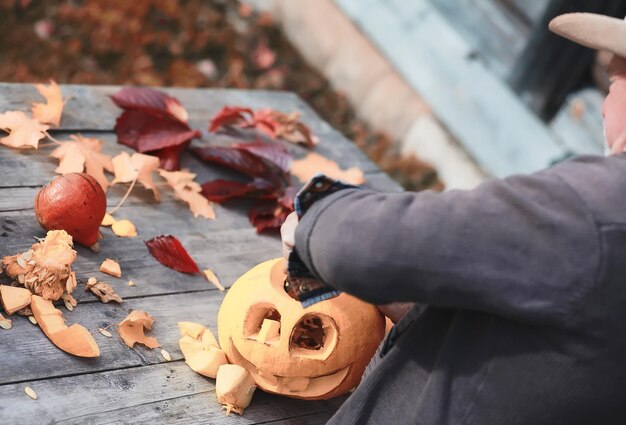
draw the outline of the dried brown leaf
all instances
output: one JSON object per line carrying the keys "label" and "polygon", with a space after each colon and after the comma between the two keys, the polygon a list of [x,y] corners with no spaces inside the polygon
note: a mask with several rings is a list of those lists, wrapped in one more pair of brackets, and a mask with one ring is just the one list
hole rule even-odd
{"label": "dried brown leaf", "polygon": [[24,112],[18,111],[10,111],[0,114],[0,129],[11,133],[7,136],[0,138],[0,144],[10,147],[19,149],[26,148],[32,148],[37,149],[39,141],[45,137],[45,132],[49,129],[48,125],[41,124],[38,120],[28,117]]}
{"label": "dried brown leaf", "polygon": [[112,184],[121,183],[126,183],[131,182],[136,179],[146,188],[152,191],[156,201],[160,201],[160,195],[153,180],[152,172],[156,171],[160,164],[160,161],[158,157],[137,153],[130,155],[126,152],[122,152],[114,157],[112,160],[115,177]]}
{"label": "dried brown leaf", "polygon": [[103,144],[101,140],[94,138],[86,138],[79,135],[70,135],[71,141],[65,141],[50,154],[50,156],[60,160],[59,165],[54,171],[59,174],[80,173],[84,171],[98,181],[105,192],[111,184],[105,175],[103,171],[113,172],[113,165],[110,156],[104,154],[100,152]]}
{"label": "dried brown leaf", "polygon": [[305,183],[317,174],[321,173],[333,179],[340,180],[344,182],[356,185],[360,185],[365,181],[363,172],[358,167],[352,167],[346,170],[342,170],[337,163],[316,153],[309,153],[305,158],[292,161],[290,172],[300,180]]}
{"label": "dried brown leaf", "polygon": [[32,111],[33,117],[43,124],[49,124],[58,127],[60,124],[64,103],[60,88],[52,79],[49,85],[39,84],[34,85],[41,95],[46,98],[47,103],[33,103]]}
{"label": "dried brown leaf", "polygon": [[202,188],[198,183],[194,181],[196,174],[184,170],[180,171],[169,172],[164,170],[159,170],[159,173],[175,191],[177,197],[187,203],[191,211],[195,217],[201,216],[211,220],[215,219],[215,212],[210,202],[201,194]]}

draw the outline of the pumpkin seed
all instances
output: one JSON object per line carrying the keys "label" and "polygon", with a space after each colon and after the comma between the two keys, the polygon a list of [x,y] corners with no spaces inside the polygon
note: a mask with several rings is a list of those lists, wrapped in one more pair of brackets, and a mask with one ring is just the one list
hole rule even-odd
{"label": "pumpkin seed", "polygon": [[99,328],[99,332],[103,335],[110,338],[112,337],[112,334],[107,330],[103,328]]}
{"label": "pumpkin seed", "polygon": [[27,268],[26,267],[26,262],[23,258],[19,257],[18,256],[16,260],[18,265],[23,269]]}
{"label": "pumpkin seed", "polygon": [[128,282],[128,286],[135,286],[135,285],[134,281],[130,280]]}
{"label": "pumpkin seed", "polygon": [[171,355],[165,349],[161,349],[161,354],[164,359],[169,362],[170,361],[172,360]]}
{"label": "pumpkin seed", "polygon": [[30,315],[32,316],[28,316],[29,321],[34,325],[37,325],[38,323],[34,316]]}
{"label": "pumpkin seed", "polygon": [[12,321],[8,319],[2,319],[4,320],[0,320],[0,328],[7,330],[12,328]]}
{"label": "pumpkin seed", "polygon": [[37,394],[31,387],[27,386],[26,386],[24,390],[26,395],[32,399],[36,401],[38,397]]}

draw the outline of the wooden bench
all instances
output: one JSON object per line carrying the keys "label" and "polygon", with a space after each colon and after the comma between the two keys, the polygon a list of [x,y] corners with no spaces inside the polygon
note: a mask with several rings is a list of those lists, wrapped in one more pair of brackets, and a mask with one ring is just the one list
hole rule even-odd
{"label": "wooden bench", "polygon": [[[281,254],[278,235],[258,235],[248,221],[246,204],[217,207],[217,219],[213,221],[193,217],[185,206],[163,188],[161,204],[155,204],[147,190],[137,188],[116,215],[133,221],[138,229],[138,238],[117,238],[107,229],[98,255],[78,245],[75,266],[79,284],[73,294],[79,303],[73,313],[61,308],[68,323],[80,323],[91,332],[101,349],[101,357],[93,359],[76,358],[59,350],[25,317],[13,316],[13,329],[0,331],[0,417],[4,423],[60,423],[64,424],[107,423],[230,424],[281,423],[316,424],[325,422],[341,404],[344,398],[325,401],[302,401],[257,392],[243,417],[223,414],[214,394],[214,380],[197,375],[186,366],[178,346],[178,321],[191,321],[206,324],[216,333],[217,314],[223,295],[200,277],[178,273],[159,264],[149,254],[143,241],[161,234],[172,234],[178,237],[201,268],[213,268],[227,288],[242,274],[258,263]],[[245,105],[254,108],[268,107],[287,112],[297,110],[321,141],[316,151],[336,161],[343,167],[358,166],[365,172],[368,187],[384,191],[400,191],[399,186],[388,178],[351,143],[317,116],[314,111],[292,93],[280,92],[196,89],[162,89],[178,98],[189,111],[191,126],[203,130],[203,141],[229,142],[228,136],[207,136],[208,119],[225,105]],[[47,156],[53,147],[42,147],[38,151],[18,152],[0,145],[0,257],[26,251],[44,232],[37,223],[33,209],[34,197],[40,187],[54,177],[55,161]],[[63,114],[62,127],[52,132],[58,140],[78,132],[105,141],[104,151],[109,154],[129,149],[117,144],[113,128],[119,111],[107,97],[120,87],[67,85],[62,87],[64,97],[70,97]],[[119,322],[133,309],[146,310],[156,319],[153,334],[171,355],[173,361],[167,362],[157,349],[127,348],[112,327],[113,338],[102,336],[97,329]],[[31,84],[0,84],[0,113],[11,110],[29,110],[31,103],[41,99]],[[121,305],[102,303],[84,289],[86,280],[92,275],[110,284],[125,300]],[[199,162],[192,156],[184,155],[182,165],[198,173],[198,182],[227,176],[226,172]],[[99,265],[107,257],[119,260],[124,275],[119,279],[99,273]],[[107,194],[109,207],[116,206],[126,187],[112,187]],[[23,391],[28,385],[38,393],[38,400],[29,399]],[[291,151],[296,157],[304,155],[304,148],[292,146]],[[137,286],[128,287],[127,280],[133,280]],[[0,283],[9,283],[3,273]]]}

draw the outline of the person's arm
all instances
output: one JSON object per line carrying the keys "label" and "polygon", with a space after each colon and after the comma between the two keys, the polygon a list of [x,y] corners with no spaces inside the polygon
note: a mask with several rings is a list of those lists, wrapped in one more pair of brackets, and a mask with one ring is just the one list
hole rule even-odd
{"label": "person's arm", "polygon": [[314,203],[296,227],[295,248],[303,262],[316,277],[331,286],[377,304],[399,301],[413,301],[444,307],[478,310],[524,321],[558,323],[566,321],[593,286],[600,259],[600,249],[597,227],[589,210],[577,193],[564,179],[568,174],[585,172],[573,160],[552,169],[535,174],[488,182],[471,191],[451,191],[439,194],[431,192],[389,194],[357,189],[345,189]]}

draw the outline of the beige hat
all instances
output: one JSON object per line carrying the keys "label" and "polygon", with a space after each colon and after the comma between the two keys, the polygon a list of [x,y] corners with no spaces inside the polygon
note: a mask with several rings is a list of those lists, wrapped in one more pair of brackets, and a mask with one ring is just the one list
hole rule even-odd
{"label": "beige hat", "polygon": [[552,20],[549,25],[550,30],[559,35],[585,46],[598,50],[602,50],[611,52],[619,56],[626,58],[626,21],[620,19],[602,15],[589,13],[569,13],[557,17]]}

